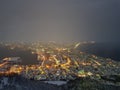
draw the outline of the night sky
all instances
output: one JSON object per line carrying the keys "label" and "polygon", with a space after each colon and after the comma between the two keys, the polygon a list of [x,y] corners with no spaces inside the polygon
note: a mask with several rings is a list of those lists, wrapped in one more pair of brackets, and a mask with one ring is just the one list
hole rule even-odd
{"label": "night sky", "polygon": [[52,41],[56,41],[60,42],[69,41],[87,41],[108,42],[120,42],[120,0],[0,0],[0,41]]}

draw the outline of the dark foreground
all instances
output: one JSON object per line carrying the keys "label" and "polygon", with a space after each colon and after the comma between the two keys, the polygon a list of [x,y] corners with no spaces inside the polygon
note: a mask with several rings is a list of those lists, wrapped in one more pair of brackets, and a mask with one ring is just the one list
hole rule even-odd
{"label": "dark foreground", "polygon": [[[111,84],[109,80],[109,84],[107,81],[107,78],[106,80],[102,80],[102,79],[100,80],[108,83],[106,83],[101,82],[98,80],[94,80],[87,77],[88,78],[78,78],[74,80],[69,81],[67,84],[59,86],[45,83],[42,81],[30,80],[17,75],[16,76],[4,77],[0,77],[0,90],[120,90],[120,86],[115,84]],[[120,83],[120,77],[119,77],[115,80],[117,81],[110,81],[113,83]]]}

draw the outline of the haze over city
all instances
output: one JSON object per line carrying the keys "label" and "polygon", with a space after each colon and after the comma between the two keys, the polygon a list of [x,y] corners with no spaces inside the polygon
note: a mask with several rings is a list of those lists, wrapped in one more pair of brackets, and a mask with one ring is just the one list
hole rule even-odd
{"label": "haze over city", "polygon": [[119,36],[120,30],[120,4],[120,0],[0,0],[0,41],[58,41],[62,42],[67,41],[88,41],[107,42],[119,42],[120,34]]}

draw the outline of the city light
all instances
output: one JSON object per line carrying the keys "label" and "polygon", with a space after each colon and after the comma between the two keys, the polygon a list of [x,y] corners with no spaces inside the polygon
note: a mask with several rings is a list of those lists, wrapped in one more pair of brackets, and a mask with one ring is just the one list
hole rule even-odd
{"label": "city light", "polygon": [[[114,67],[114,69],[117,69],[120,65],[110,59],[101,58],[94,55],[90,55],[77,50],[76,49],[80,44],[84,44],[82,43],[76,43],[74,46],[74,44],[69,47],[69,45],[64,46],[66,45],[61,46],[57,44],[49,43],[35,43],[28,46],[30,47],[27,47],[31,50],[31,54],[37,54],[37,58],[38,62],[37,64],[29,65],[24,65],[20,64],[22,61],[20,57],[7,57],[5,58],[1,61],[0,66],[1,70],[0,75],[8,75],[17,74],[29,79],[33,78],[37,80],[60,80],[64,79],[65,80],[69,80],[74,79],[80,77],[91,77],[89,76],[95,77],[99,75],[109,74],[110,72],[105,70],[105,68],[110,69],[112,68],[110,67]],[[13,47],[13,45],[16,49],[17,45],[15,43],[15,47],[14,44],[10,45],[9,43],[9,48]],[[28,49],[23,45],[19,46],[18,44],[19,48],[26,49]],[[118,72],[116,72],[112,71],[114,74]],[[103,64],[107,63],[107,65],[106,66]]]}

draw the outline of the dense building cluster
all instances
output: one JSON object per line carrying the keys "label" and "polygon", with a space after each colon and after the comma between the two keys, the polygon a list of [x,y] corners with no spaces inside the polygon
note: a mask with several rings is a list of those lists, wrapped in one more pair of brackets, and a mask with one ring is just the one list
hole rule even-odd
{"label": "dense building cluster", "polygon": [[9,75],[13,73],[19,74],[20,75],[24,77],[29,79],[40,80],[72,80],[79,77],[89,77],[93,78],[98,79],[103,75],[113,75],[120,74],[120,63],[109,59],[98,57],[94,55],[90,55],[79,51],[77,48],[82,43],[69,44],[63,45],[65,44],[60,45],[55,43],[34,43],[30,45],[28,47],[31,51],[32,54],[37,54],[37,56],[38,64],[32,65],[23,65],[19,64],[21,60],[20,59],[19,57],[11,57],[5,58],[1,61],[0,66],[0,74],[4,74]]}

